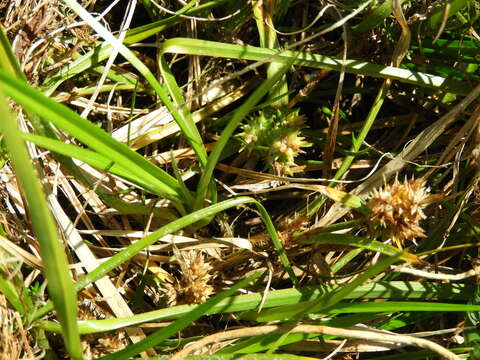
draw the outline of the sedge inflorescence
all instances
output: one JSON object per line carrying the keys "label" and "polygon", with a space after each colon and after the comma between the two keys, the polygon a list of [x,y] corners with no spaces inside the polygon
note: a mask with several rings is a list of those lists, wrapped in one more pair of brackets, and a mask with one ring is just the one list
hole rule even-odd
{"label": "sedge inflorescence", "polygon": [[214,293],[214,288],[210,284],[212,277],[211,273],[212,267],[204,258],[200,251],[190,250],[192,251],[185,251],[181,253],[181,258],[178,259],[181,270],[181,275],[179,279],[174,278],[173,282],[166,282],[164,287],[167,297],[167,302],[169,306],[184,304],[203,303]]}
{"label": "sedge inflorescence", "polygon": [[261,111],[256,115],[247,119],[247,123],[242,126],[243,132],[238,135],[243,141],[248,151],[255,151],[263,157],[268,167],[270,167],[276,175],[292,175],[291,168],[295,166],[295,158],[300,154],[305,152],[301,149],[310,145],[301,134],[301,130],[306,127],[304,116],[299,114],[299,110],[293,109],[284,109],[268,108]]}
{"label": "sedge inflorescence", "polygon": [[425,183],[423,179],[406,179],[401,183],[396,176],[392,185],[385,182],[383,187],[373,190],[367,205],[371,211],[370,222],[372,228],[375,232],[379,232],[386,238],[392,239],[399,248],[402,248],[405,241],[421,237],[426,237],[425,232],[420,223],[426,217],[423,210],[426,206],[425,201],[429,194],[429,188],[425,187]]}

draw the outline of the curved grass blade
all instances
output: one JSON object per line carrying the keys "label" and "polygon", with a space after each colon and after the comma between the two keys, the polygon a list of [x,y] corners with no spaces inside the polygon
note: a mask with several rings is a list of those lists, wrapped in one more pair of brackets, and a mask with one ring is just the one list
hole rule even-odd
{"label": "curved grass blade", "polygon": [[[458,283],[454,284],[447,284],[428,282],[416,282],[398,281],[384,282],[379,282],[362,285],[346,295],[344,299],[359,299],[442,299],[450,301],[468,301],[476,288],[472,285]],[[78,321],[79,328],[81,334],[88,334],[114,330],[147,322],[171,320],[181,317],[193,309],[193,305],[180,305],[139,314],[126,318],[122,318],[98,320],[86,320]],[[269,291],[263,303],[264,309],[293,305],[303,301],[317,300],[341,287],[343,285],[321,285],[317,287],[295,288]],[[213,314],[237,312],[255,310],[262,302],[264,293],[252,293],[228,298],[210,308],[206,314]],[[37,321],[36,326],[51,332],[61,332],[59,324],[51,321]]]}
{"label": "curved grass blade", "polygon": [[343,60],[338,58],[321,55],[295,51],[280,51],[271,49],[223,43],[196,39],[174,38],[163,42],[163,52],[182,54],[219,57],[242,59],[256,61],[280,62],[287,63],[293,60],[293,65],[322,69],[328,69],[338,71],[344,70],[348,73],[357,74],[379,78],[389,78],[402,82],[462,95],[468,94],[472,87],[466,83],[426,73],[413,71],[397,67],[380,65],[356,60]]}
{"label": "curved grass blade", "polygon": [[[254,204],[258,209],[266,225],[267,230],[271,238],[278,240],[278,236],[268,214],[261,204],[252,198],[243,196],[221,202],[191,213],[164,226],[147,236],[132,244],[103,263],[94,270],[83,277],[75,284],[76,290],[79,291],[88,285],[104,276],[111,271],[130,259],[144,249],[153,244],[159,239],[169,234],[173,233],[202,220],[211,217],[217,213],[233,207],[249,203]],[[38,310],[34,316],[37,319],[46,313],[51,310],[51,303]]]}
{"label": "curved grass blade", "polygon": [[262,275],[262,272],[258,272],[254,274],[236,284],[229,289],[215,296],[204,303],[196,306],[187,314],[165,328],[154,333],[141,341],[113,354],[98,358],[104,360],[121,360],[129,358],[138,354],[160,343],[167,338],[172,336],[185,328],[193,322],[202,316],[212,307],[233,294],[240,289],[244,287]]}
{"label": "curved grass blade", "polygon": [[68,352],[73,359],[83,359],[78,328],[76,321],[77,312],[76,301],[76,295],[71,277],[68,268],[68,262],[60,241],[54,221],[51,215],[39,180],[34,170],[15,121],[11,116],[6,105],[6,98],[0,93],[0,131],[3,135],[20,185],[24,192],[33,229],[39,243],[44,267],[44,274],[48,282],[48,292],[54,303],[58,319],[62,327],[62,332]]}
{"label": "curved grass blade", "polygon": [[146,182],[150,182],[152,187],[156,188],[156,194],[178,201],[181,196],[181,188],[174,178],[139,154],[133,151],[123,144],[114,139],[106,132],[66,107],[46,97],[20,80],[16,79],[0,70],[0,83],[4,92],[25,108],[41,116],[46,120],[52,123],[94,150],[131,171]]}
{"label": "curved grass blade", "polygon": [[178,111],[176,106],[170,99],[166,90],[158,81],[146,65],[139,60],[125,45],[116,38],[104,27],[87,11],[75,0],[61,0],[68,6],[78,15],[93,29],[122,55],[134,67],[140,72],[152,87],[170,112],[182,131],[191,147],[195,152],[199,159],[205,162],[206,158],[206,151],[202,139],[187,107],[181,107],[181,112]]}

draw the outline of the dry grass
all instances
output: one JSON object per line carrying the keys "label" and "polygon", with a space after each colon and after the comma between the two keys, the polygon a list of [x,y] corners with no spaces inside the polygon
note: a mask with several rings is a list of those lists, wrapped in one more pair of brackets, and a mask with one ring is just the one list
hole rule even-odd
{"label": "dry grass", "polygon": [[[255,194],[266,206],[277,227],[280,239],[302,285],[325,283],[349,283],[366,267],[375,265],[379,258],[366,251],[336,274],[331,271],[350,248],[345,246],[305,244],[326,228],[352,220],[354,225],[338,230],[390,242],[415,254],[424,238],[447,239],[463,209],[471,207],[470,217],[462,223],[480,224],[480,194],[478,178],[471,185],[465,175],[478,173],[480,132],[478,111],[461,111],[470,126],[466,127],[450,118],[418,150],[409,151],[408,139],[421,140],[431,124],[443,120],[452,104],[445,105],[433,95],[407,94],[410,89],[394,83],[387,97],[387,109],[381,113],[369,135],[366,155],[354,161],[349,169],[347,182],[337,188],[369,199],[365,203],[371,212],[369,218],[327,198],[312,213],[310,207],[316,194],[313,190],[321,175],[329,175],[339,168],[350,147],[352,133],[357,134],[373,98],[369,93],[380,86],[380,81],[350,76],[345,87],[362,90],[334,102],[332,89],[339,77],[328,70],[312,75],[299,67],[288,78],[294,92],[286,113],[261,111],[251,116],[236,135],[240,139],[231,155],[218,165],[216,175],[220,200],[236,194]],[[187,229],[152,246],[115,270],[112,274],[79,293],[81,319],[125,317],[167,306],[201,303],[257,270],[266,270],[270,276],[262,285],[286,286],[288,279],[257,211],[247,206],[218,215],[207,227]],[[59,165],[52,154],[31,146],[30,151],[40,172],[71,263],[73,278],[78,279],[120,250],[172,220],[176,216],[121,212],[102,201],[101,192],[129,204],[166,208],[170,203],[132,189],[128,182],[78,162],[78,167],[95,186],[91,189]],[[157,105],[155,97],[140,82],[137,91],[104,92],[91,102],[89,88],[96,85],[98,74],[65,81],[53,97],[80,112],[87,110],[89,120],[96,122],[120,141],[128,142],[131,147],[172,173],[175,166],[182,172],[200,167],[198,161],[166,109]],[[97,37],[58,1],[34,0],[3,1],[0,7],[0,19],[24,72],[32,85],[39,85],[46,77],[94,47]],[[197,118],[207,151],[211,151],[223,125],[216,122],[257,85],[262,69],[252,75],[240,74],[213,88],[209,85],[237,73],[245,64],[241,61],[172,56],[169,65],[183,64],[175,68],[185,87],[185,96],[192,110],[200,110]],[[1,189],[0,221],[3,225],[1,248],[17,257],[28,288],[36,281],[42,282],[39,248],[32,234],[27,209],[9,163],[0,168]],[[30,359],[39,352],[27,329],[23,329],[20,315],[8,307],[5,297],[0,293],[0,359]],[[135,327],[101,336],[90,335],[81,338],[86,358],[91,359],[121,350],[130,342],[137,342],[149,335],[147,330]],[[390,41],[380,50],[374,50],[389,33],[372,30],[369,38],[351,45],[353,54],[360,59],[386,63],[395,49]],[[231,25],[235,31],[220,34],[215,40],[242,43],[258,39],[250,19]],[[434,267],[448,263],[448,272],[477,274],[459,254],[442,254],[424,261]],[[343,37],[335,33],[313,45],[313,52],[337,54],[343,49]],[[441,233],[436,235],[435,228],[445,220],[441,214],[446,207],[442,202],[451,201],[464,191],[466,196]],[[198,32],[199,21],[188,19],[181,27],[168,30],[165,36],[201,37]],[[147,65],[156,70],[156,53],[147,49],[136,53]],[[129,65],[118,59],[112,67],[117,71],[138,78]],[[383,155],[399,152],[406,155],[382,167]],[[84,6],[93,12],[106,7],[102,2],[83,1]],[[339,127],[335,134],[329,132],[334,107]],[[223,30],[212,22],[204,32],[211,36]],[[19,124],[30,131],[32,126],[18,110]],[[327,168],[318,162],[324,152],[331,152]],[[185,176],[186,186],[195,187],[195,173]],[[266,126],[276,117],[283,119],[277,128]],[[421,177],[413,177],[419,164],[426,165]],[[304,17],[303,27],[309,14],[296,5],[295,11]],[[333,147],[324,149],[326,133]],[[113,14],[109,19],[114,27],[120,27]],[[199,333],[209,333],[220,328],[203,330],[199,324]],[[426,274],[403,271],[419,278]],[[432,152],[425,153],[433,141]],[[430,187],[435,198],[429,196]]]}

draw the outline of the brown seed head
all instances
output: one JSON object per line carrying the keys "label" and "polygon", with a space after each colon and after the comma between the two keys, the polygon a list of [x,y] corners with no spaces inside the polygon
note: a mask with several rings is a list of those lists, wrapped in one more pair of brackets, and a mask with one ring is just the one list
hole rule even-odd
{"label": "brown seed head", "polygon": [[201,303],[207,300],[214,292],[214,288],[209,283],[212,277],[210,273],[212,268],[210,264],[205,262],[201,252],[192,250],[193,251],[182,252],[182,259],[179,259],[182,274],[180,280],[175,279],[173,284],[166,284],[165,288],[169,305]]}
{"label": "brown seed head", "polygon": [[425,182],[421,179],[416,180],[412,179],[399,182],[397,176],[391,186],[385,182],[382,188],[373,190],[371,197],[367,204],[371,211],[371,223],[374,230],[379,230],[385,236],[392,239],[396,243],[398,247],[402,248],[403,243],[407,240],[419,237],[425,237],[425,233],[420,225],[420,221],[426,217],[423,211],[426,205],[425,200],[429,193],[429,189],[425,187]]}

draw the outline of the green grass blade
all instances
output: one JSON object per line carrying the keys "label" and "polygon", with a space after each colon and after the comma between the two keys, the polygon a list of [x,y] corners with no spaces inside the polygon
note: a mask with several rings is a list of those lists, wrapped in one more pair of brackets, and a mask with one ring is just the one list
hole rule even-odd
{"label": "green grass blade", "polygon": [[116,48],[121,55],[130,62],[130,64],[140,72],[152,87],[170,112],[182,131],[185,131],[184,135],[201,160],[205,161],[206,157],[206,151],[203,145],[202,139],[187,107],[182,107],[181,113],[170,99],[166,90],[158,81],[146,65],[139,60],[125,45],[112,35],[109,31],[93,18],[93,16],[74,0],[63,0],[63,2],[85,21],[103,38],[111,45]]}
{"label": "green grass blade", "polygon": [[0,27],[0,68],[13,76],[26,81],[25,75],[21,69],[17,59],[12,49],[9,41],[4,31],[3,27]]}
{"label": "green grass blade", "polygon": [[285,64],[281,71],[279,71],[272,77],[263,82],[248,98],[235,112],[232,118],[224,129],[219,139],[216,143],[210,155],[205,169],[201,176],[197,189],[195,204],[194,208],[197,209],[203,207],[209,185],[211,181],[213,173],[221,154],[236,128],[252,109],[261,99],[281,78],[290,68],[292,62],[291,60]]}
{"label": "green grass blade", "polygon": [[480,305],[447,303],[423,302],[390,301],[380,303],[376,302],[356,303],[339,303],[329,308],[329,313],[339,314],[348,313],[373,313],[377,312],[388,313],[394,313],[399,311],[400,308],[402,312],[408,311],[425,312],[457,312],[480,311]]}
{"label": "green grass blade", "polygon": [[281,51],[250,46],[244,46],[203,40],[182,38],[174,38],[163,42],[163,52],[182,54],[242,59],[254,61],[262,61],[287,63],[291,61],[296,65],[320,69],[328,69],[338,71],[344,69],[346,73],[359,74],[379,78],[389,78],[402,82],[462,95],[467,95],[473,87],[466,83],[426,73],[413,71],[396,67],[379,65],[367,62],[355,60],[343,60],[338,58],[304,52],[290,51]]}
{"label": "green grass blade", "polygon": [[33,305],[29,302],[29,304],[24,304],[24,301],[20,297],[17,291],[15,286],[10,279],[4,276],[3,272],[0,272],[0,293],[3,294],[8,301],[11,306],[21,315],[25,315],[26,311],[26,305]]}
{"label": "green grass blade", "polygon": [[[474,292],[474,286],[465,284],[448,284],[424,282],[410,282],[398,281],[384,282],[381,281],[360,286],[345,296],[345,299],[374,299],[378,298],[387,299],[442,299],[450,301],[468,301]],[[81,334],[88,334],[114,330],[147,322],[173,320],[184,315],[193,309],[193,305],[182,305],[158,310],[135,315],[127,318],[123,318],[99,320],[87,320],[78,322]],[[263,305],[264,309],[293,305],[303,301],[317,300],[338,289],[343,285],[322,285],[317,287],[295,288],[268,291]],[[227,313],[254,310],[262,303],[264,293],[254,293],[231,297],[211,307],[207,314]],[[59,324],[50,321],[38,321],[35,325],[51,332],[60,332]]]}
{"label": "green grass blade", "polygon": [[[303,243],[308,244],[312,244],[316,243],[325,244],[332,244],[357,247],[381,253],[388,256],[393,256],[399,253],[399,249],[389,244],[387,244],[374,240],[372,240],[358,236],[349,234],[325,233],[314,236],[315,237]],[[420,259],[416,255],[406,252],[405,252],[402,259],[406,261],[415,262],[420,262]]]}
{"label": "green grass blade", "polygon": [[48,282],[48,290],[54,304],[58,319],[62,327],[62,332],[67,350],[73,359],[83,359],[78,329],[76,321],[77,312],[76,301],[76,295],[68,267],[68,262],[60,241],[54,221],[51,215],[39,180],[35,173],[26,149],[15,121],[11,116],[8,110],[5,98],[2,94],[0,101],[0,131],[3,135],[20,185],[24,192],[33,229],[39,243],[44,267],[44,274]]}
{"label": "green grass blade", "polygon": [[118,163],[103,155],[90,150],[79,147],[71,144],[67,144],[57,140],[38,135],[27,133],[22,133],[23,139],[32,142],[38,146],[63,155],[80,160],[81,161],[92,166],[123,178],[148,191],[155,193],[160,190],[154,186],[148,181],[138,176],[130,170],[123,167]]}
{"label": "green grass blade", "polygon": [[77,114],[63,105],[57,103],[43,95],[23,82],[10,76],[4,72],[0,70],[0,83],[4,92],[28,110],[36,113],[46,120],[54,124],[97,152],[135,173],[137,177],[143,178],[145,182],[151,182],[151,186],[157,188],[156,193],[173,199],[180,198],[181,188],[174,178],[139,154],[133,151],[123,144],[119,142],[97,126],[82,118]]}
{"label": "green grass blade", "polygon": [[[206,218],[209,218],[220,212],[233,207],[249,203],[253,203],[258,209],[267,226],[267,230],[272,239],[278,236],[268,215],[262,205],[252,198],[248,197],[237,197],[237,198],[226,200],[189,214],[166,225],[155,231],[149,235],[132,244],[100,265],[94,270],[80,279],[75,285],[77,291],[81,290],[91,283],[101,278],[111,271],[130,259],[144,249],[153,244],[159,239],[200,221]],[[37,311],[34,317],[38,318],[51,310],[51,305],[47,305]]]}
{"label": "green grass blade", "polygon": [[163,55],[161,53],[159,67],[164,80],[165,85],[170,95],[174,101],[175,106],[180,109],[181,112],[185,121],[178,124],[183,134],[194,151],[198,158],[201,166],[205,168],[207,161],[207,153],[203,144],[200,134],[182,94],[181,90],[176,81],[175,77],[172,73]]}
{"label": "green grass blade", "polygon": [[266,209],[259,203],[257,203],[257,208],[262,217],[275,249],[283,266],[287,272],[294,286],[298,286],[299,282],[291,266],[284,248],[279,238],[274,226]]}
{"label": "green grass blade", "polygon": [[172,336],[185,328],[193,322],[202,316],[213,306],[232,295],[239,290],[255,280],[263,273],[258,272],[254,274],[236,284],[227,290],[215,296],[204,303],[197,306],[187,314],[165,328],[154,333],[143,340],[124,349],[113,354],[102,357],[99,359],[108,360],[122,360],[138,354],[160,343],[167,338]]}
{"label": "green grass blade", "polygon": [[248,312],[242,315],[242,319],[260,322],[264,322],[289,319],[290,320],[298,318],[308,313],[314,313],[322,311],[328,311],[328,308],[339,302],[352,292],[364,282],[373,277],[383,272],[386,268],[399,260],[402,254],[403,253],[398,253],[397,255],[386,258],[380,261],[375,265],[369,268],[363,273],[352,281],[352,282],[329,293],[317,301],[308,301],[289,306],[261,311],[260,313],[256,312]]}

